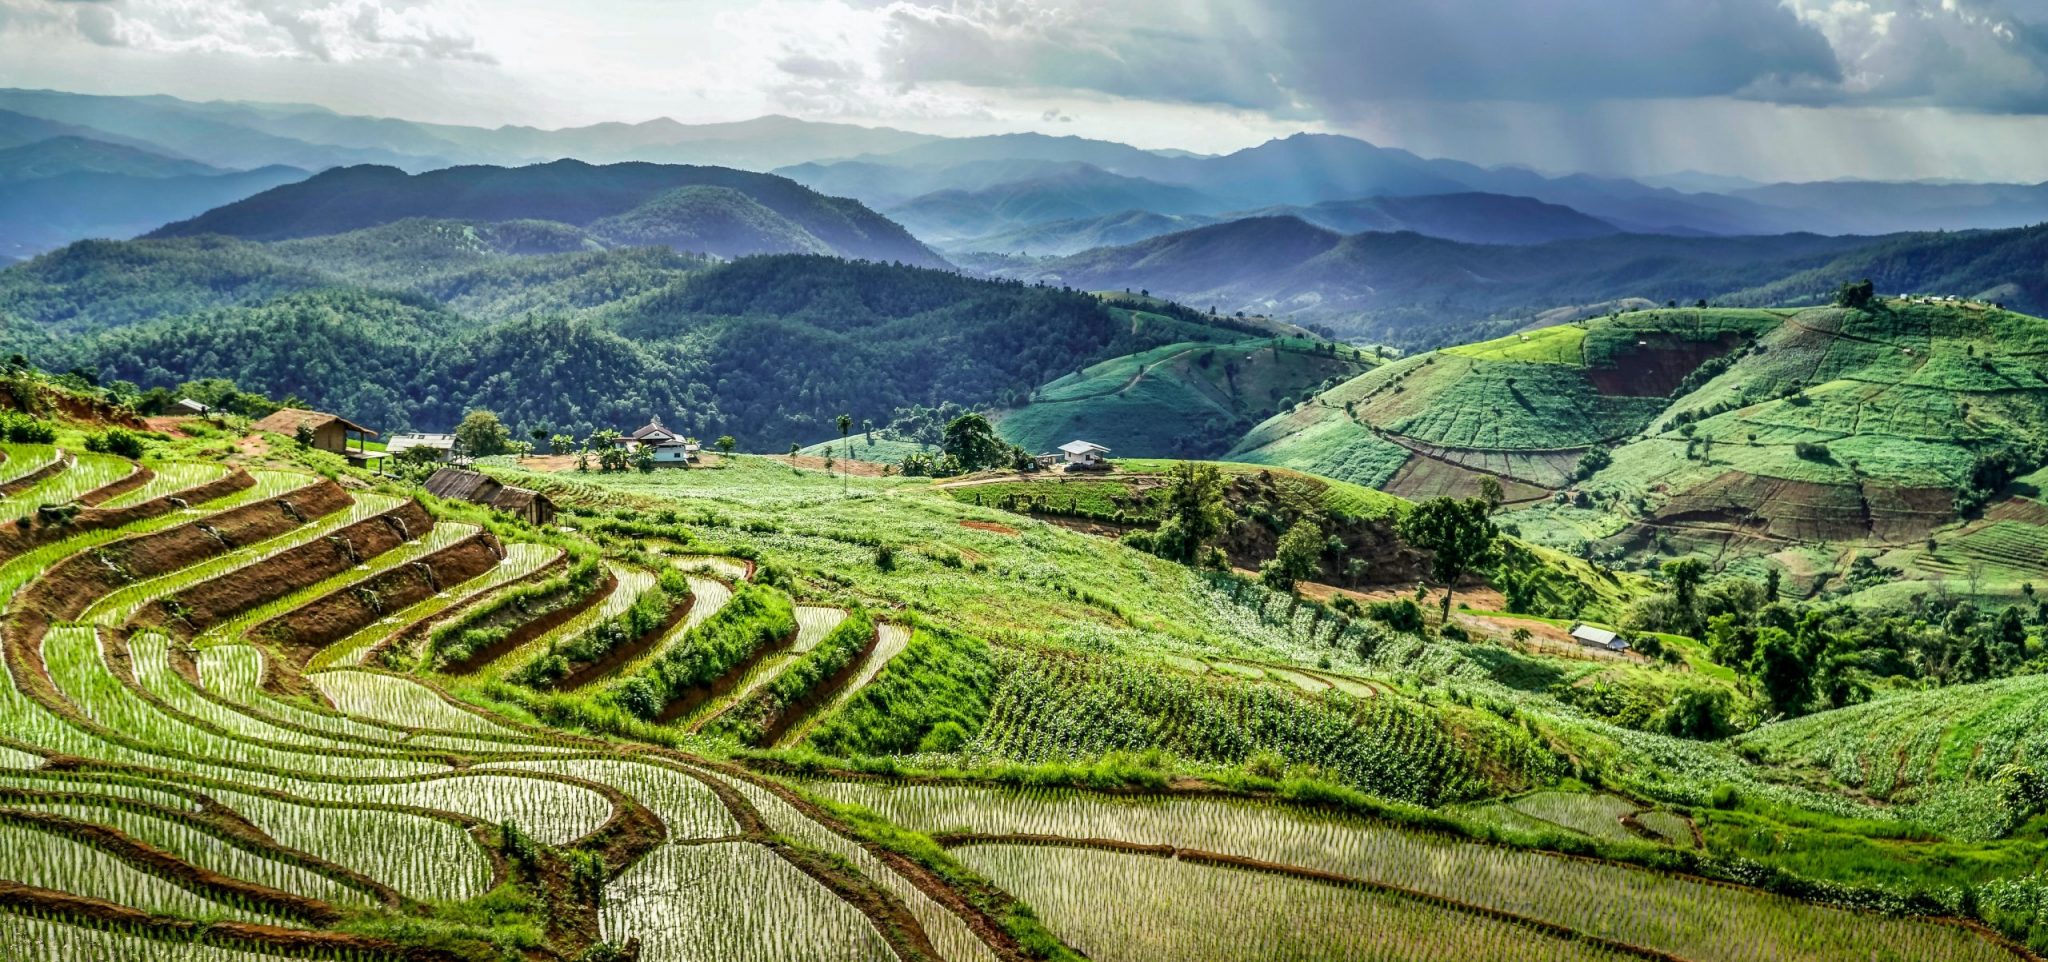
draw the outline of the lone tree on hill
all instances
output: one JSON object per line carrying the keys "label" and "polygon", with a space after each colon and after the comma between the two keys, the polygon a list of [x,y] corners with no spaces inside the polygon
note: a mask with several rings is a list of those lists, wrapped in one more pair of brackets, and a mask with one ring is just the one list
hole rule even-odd
{"label": "lone tree on hill", "polygon": [[1410,545],[1432,553],[1432,577],[1444,586],[1445,592],[1442,604],[1443,621],[1448,622],[1456,581],[1471,569],[1490,563],[1495,555],[1498,530],[1488,517],[1490,510],[1486,501],[1479,499],[1459,500],[1447,497],[1439,497],[1420,503],[1398,522],[1397,533]]}
{"label": "lone tree on hill", "polygon": [[459,425],[455,434],[455,444],[460,451],[472,457],[483,457],[504,454],[510,450],[510,434],[496,414],[487,410],[471,410]]}
{"label": "lone tree on hill", "polygon": [[996,435],[990,422],[980,413],[968,413],[955,418],[945,428],[942,446],[944,453],[953,456],[962,472],[972,472],[1003,464],[1009,449]]}
{"label": "lone tree on hill", "polygon": [[1292,525],[1278,541],[1275,556],[1261,567],[1260,578],[1261,583],[1277,591],[1292,592],[1298,582],[1312,578],[1320,568],[1321,556],[1325,543],[1321,529],[1313,520],[1303,519]]}
{"label": "lone tree on hill", "polygon": [[1154,554],[1184,563],[1198,560],[1202,550],[1225,530],[1232,517],[1224,496],[1225,482],[1221,471],[1216,465],[1182,462],[1169,469],[1164,518],[1154,534]]}
{"label": "lone tree on hill", "polygon": [[1866,278],[1854,283],[1844,283],[1838,290],[1835,297],[1835,304],[1841,307],[1859,310],[1868,310],[1875,301],[1876,295],[1873,282]]}
{"label": "lone tree on hill", "polygon": [[723,455],[730,455],[736,446],[736,439],[730,435],[722,435],[714,441],[714,444]]}

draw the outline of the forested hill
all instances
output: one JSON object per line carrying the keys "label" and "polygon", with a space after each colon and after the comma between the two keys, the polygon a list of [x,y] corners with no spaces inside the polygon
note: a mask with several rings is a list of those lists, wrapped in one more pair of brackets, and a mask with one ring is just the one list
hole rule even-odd
{"label": "forested hill", "polygon": [[723,168],[629,163],[600,166],[566,160],[525,167],[466,166],[410,175],[396,168],[370,165],[332,169],[302,182],[279,187],[161,228],[148,236],[160,238],[217,234],[255,240],[276,240],[342,233],[417,217],[487,222],[530,220],[558,222],[585,229],[601,241],[620,246],[658,245],[731,257],[763,253],[819,253],[937,267],[946,263],[898,225],[856,201],[825,196],[782,177]]}
{"label": "forested hill", "polygon": [[760,256],[720,264],[659,249],[592,250],[548,225],[411,221],[338,236],[262,245],[216,237],[80,244],[0,273],[0,348],[26,353],[47,368],[86,367],[107,384],[120,379],[146,387],[217,376],[280,399],[289,395],[382,429],[449,429],[471,407],[491,408],[517,428],[575,432],[639,426],[651,415],[705,438],[731,433],[748,449],[777,451],[828,432],[841,412],[884,425],[902,408],[946,402],[975,406],[1012,404],[1038,385],[1105,359],[1173,342],[1240,339],[1245,331],[1227,319],[1136,313],[1073,290],[973,279],[945,271],[807,255]]}

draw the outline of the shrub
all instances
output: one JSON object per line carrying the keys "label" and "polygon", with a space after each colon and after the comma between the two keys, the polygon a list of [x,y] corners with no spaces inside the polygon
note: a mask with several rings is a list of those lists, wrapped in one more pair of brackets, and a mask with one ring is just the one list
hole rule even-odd
{"label": "shrub", "polygon": [[613,686],[604,698],[642,719],[651,719],[688,690],[716,680],[770,644],[793,635],[797,629],[793,605],[788,595],[778,589],[755,583],[742,584],[725,606],[673,644],[637,675]]}
{"label": "shrub", "polygon": [[116,455],[132,460],[142,458],[145,448],[142,438],[133,433],[121,428],[114,428],[102,433],[87,437],[86,446],[89,451]]}
{"label": "shrub", "polygon": [[57,436],[55,426],[51,423],[26,414],[9,412],[0,415],[0,432],[7,442],[25,444],[53,444]]}
{"label": "shrub", "polygon": [[1799,459],[1823,463],[1830,463],[1832,459],[1830,451],[1825,444],[1813,442],[1797,442],[1794,446],[1794,453]]}
{"label": "shrub", "polygon": [[1416,603],[1408,598],[1399,600],[1374,602],[1365,607],[1365,617],[1381,623],[1398,632],[1413,633],[1421,631],[1424,625],[1422,610]]}

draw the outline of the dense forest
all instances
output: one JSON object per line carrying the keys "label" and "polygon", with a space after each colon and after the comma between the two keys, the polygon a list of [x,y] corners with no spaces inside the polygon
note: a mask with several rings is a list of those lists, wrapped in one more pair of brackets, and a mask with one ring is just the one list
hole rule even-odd
{"label": "dense forest", "polygon": [[491,408],[517,428],[576,432],[637,426],[651,415],[700,436],[734,435],[749,450],[778,450],[827,435],[838,413],[883,423],[914,405],[1007,405],[1047,381],[1103,359],[1175,341],[1232,338],[1238,324],[1197,314],[1137,321],[1129,311],[1080,292],[1010,281],[981,281],[938,270],[807,255],[759,256],[724,262],[660,248],[605,249],[562,225],[528,222],[489,225],[413,220],[340,235],[264,244],[213,237],[81,244],[0,273],[0,341],[50,370],[78,369],[107,385],[121,380],[145,388],[209,377],[231,378],[240,388],[333,410],[382,429],[449,429],[471,408]]}

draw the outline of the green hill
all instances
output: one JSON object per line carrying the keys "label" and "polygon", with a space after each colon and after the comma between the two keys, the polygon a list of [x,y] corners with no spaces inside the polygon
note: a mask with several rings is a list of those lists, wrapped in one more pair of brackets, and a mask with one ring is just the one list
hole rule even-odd
{"label": "green hill", "polygon": [[1036,453],[1078,438],[1105,444],[1121,457],[1197,457],[1220,453],[1253,424],[1307,394],[1373,366],[1377,359],[1354,348],[1295,338],[1270,338],[1218,343],[1177,343],[1106,361],[1052,381],[1033,392],[1027,404],[999,413],[996,429],[1007,440]]}
{"label": "green hill", "polygon": [[1253,429],[1228,457],[1317,471],[1412,496],[1473,492],[1484,475],[1502,480],[1514,512],[1502,519],[1538,543],[1594,556],[1645,561],[1690,552],[1752,575],[1774,566],[1802,590],[1854,590],[1897,600],[1931,582],[1961,593],[2007,595],[2048,574],[2033,528],[2048,517],[2026,475],[2048,464],[2048,366],[2040,362],[2048,321],[1973,302],[1892,299],[1866,311],[1840,308],[1660,310],[1605,317],[1403,359],[1339,386]]}
{"label": "green hill", "polygon": [[898,225],[854,201],[822,195],[784,178],[729,169],[632,163],[599,166],[566,160],[521,168],[455,167],[414,175],[389,167],[364,166],[332,169],[296,184],[268,191],[156,230],[152,238],[218,234],[256,240],[277,240],[343,233],[415,217],[475,221],[543,220],[612,231],[625,243],[681,244],[680,249],[731,257],[752,253],[813,253],[825,250],[841,256],[937,267],[946,263]]}

